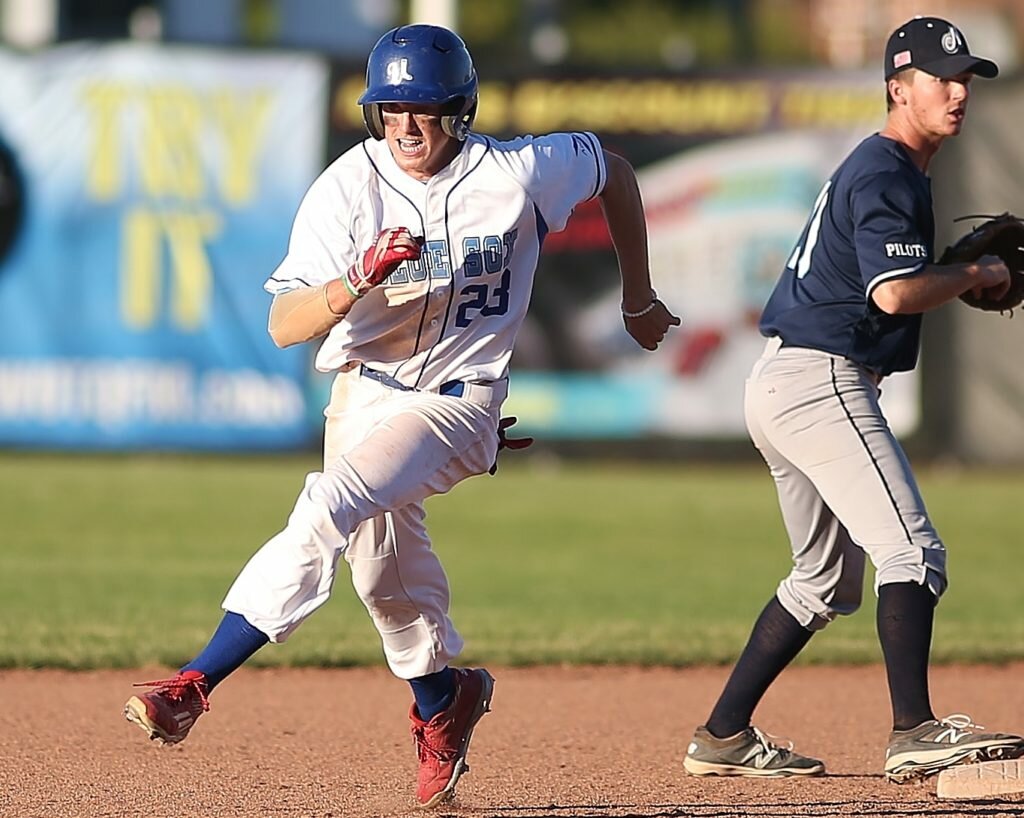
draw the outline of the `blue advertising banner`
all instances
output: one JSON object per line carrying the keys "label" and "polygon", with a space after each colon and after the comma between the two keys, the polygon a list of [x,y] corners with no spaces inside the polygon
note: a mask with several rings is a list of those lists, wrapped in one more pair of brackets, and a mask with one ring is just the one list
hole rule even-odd
{"label": "blue advertising banner", "polygon": [[[315,57],[285,54],[257,55],[128,43],[109,46],[78,45],[30,56],[0,52],[0,139],[10,160],[10,184],[0,184],[0,200],[13,233],[0,260],[0,444],[86,448],[263,449],[296,446],[312,439],[303,393],[310,367],[308,349],[277,350],[265,332],[269,299],[261,285],[285,253],[292,217],[306,188],[323,166],[323,128],[328,68]],[[5,205],[4,191],[17,184],[19,212]]]}

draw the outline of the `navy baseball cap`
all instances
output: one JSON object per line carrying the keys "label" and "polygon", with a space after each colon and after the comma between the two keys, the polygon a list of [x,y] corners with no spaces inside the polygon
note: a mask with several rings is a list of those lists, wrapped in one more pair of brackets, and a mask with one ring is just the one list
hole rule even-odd
{"label": "navy baseball cap", "polygon": [[902,70],[915,68],[945,79],[967,71],[990,80],[998,75],[998,67],[993,61],[971,54],[962,32],[949,22],[940,18],[918,16],[899,27],[889,37],[885,52],[885,79],[887,80]]}

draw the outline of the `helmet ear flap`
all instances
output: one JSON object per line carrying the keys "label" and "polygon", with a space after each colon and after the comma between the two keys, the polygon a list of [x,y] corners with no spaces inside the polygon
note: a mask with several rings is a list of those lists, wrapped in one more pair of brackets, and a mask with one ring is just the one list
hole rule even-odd
{"label": "helmet ear flap", "polygon": [[441,117],[441,127],[444,133],[454,138],[459,141],[464,141],[468,129],[461,115],[449,115]]}
{"label": "helmet ear flap", "polygon": [[381,106],[379,103],[371,103],[362,105],[363,120],[367,130],[372,137],[377,140],[383,139],[385,135]]}
{"label": "helmet ear flap", "polygon": [[471,100],[466,100],[462,110],[458,114],[441,116],[441,129],[448,135],[459,141],[464,141],[473,124],[477,109],[478,102],[475,98]]}

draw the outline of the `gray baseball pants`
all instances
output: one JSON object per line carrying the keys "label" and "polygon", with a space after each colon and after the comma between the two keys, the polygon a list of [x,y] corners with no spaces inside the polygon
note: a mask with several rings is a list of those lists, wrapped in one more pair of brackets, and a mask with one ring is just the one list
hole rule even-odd
{"label": "gray baseball pants", "polygon": [[875,589],[885,584],[908,582],[925,583],[938,598],[946,588],[946,551],[931,523],[905,454],[891,431],[879,405],[879,378],[867,369],[843,357],[812,349],[782,346],[778,338],[770,340],[746,382],[745,415],[750,436],[764,458],[776,484],[783,521],[791,543],[794,567],[776,590],[781,604],[803,626],[813,630],[822,629],[838,615],[852,614],[861,604],[866,554],[876,569]]}

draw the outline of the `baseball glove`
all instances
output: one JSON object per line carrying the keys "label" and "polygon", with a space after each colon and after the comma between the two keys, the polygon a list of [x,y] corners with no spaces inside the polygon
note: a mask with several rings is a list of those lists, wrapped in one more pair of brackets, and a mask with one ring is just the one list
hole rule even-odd
{"label": "baseball glove", "polygon": [[985,255],[999,256],[1009,269],[1011,277],[1010,287],[1004,295],[997,299],[986,295],[976,296],[969,290],[960,295],[960,299],[972,307],[987,311],[1010,312],[1024,301],[1024,221],[1007,211],[999,216],[992,217],[945,249],[937,264],[952,264],[974,261]]}

